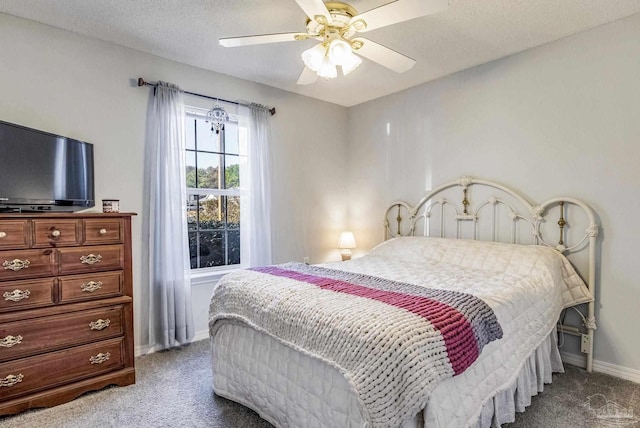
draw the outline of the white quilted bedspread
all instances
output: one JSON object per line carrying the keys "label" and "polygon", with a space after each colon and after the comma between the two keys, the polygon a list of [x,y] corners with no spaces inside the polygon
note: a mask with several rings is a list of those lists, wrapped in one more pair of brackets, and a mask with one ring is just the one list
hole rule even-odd
{"label": "white quilted bedspread", "polygon": [[[503,330],[503,338],[486,346],[477,361],[462,375],[449,379],[433,392],[438,406],[428,406],[425,415],[425,426],[458,427],[474,425],[480,415],[482,401],[512,382],[527,358],[548,336],[553,329],[563,307],[592,300],[582,281],[565,258],[553,249],[540,246],[524,246],[474,241],[407,237],[387,241],[371,251],[368,255],[351,261],[322,265],[329,268],[370,275],[433,288],[445,288],[474,295],[485,301],[493,310]],[[239,280],[245,273],[240,272],[233,280]]]}
{"label": "white quilted bedspread", "polygon": [[[494,311],[503,330],[503,338],[487,345],[478,359],[463,375],[449,379],[433,392],[439,405],[428,407],[425,416],[425,427],[457,427],[473,426],[480,415],[480,402],[513,382],[526,359],[547,337],[554,328],[562,308],[594,300],[589,291],[568,260],[554,249],[542,246],[530,246],[463,240],[415,237],[404,237],[388,241],[375,248],[367,256],[341,263],[324,265],[352,272],[360,272],[410,283],[423,284],[435,275],[447,288],[475,295],[485,301]],[[473,281],[475,270],[483,277],[488,275],[505,281]]]}

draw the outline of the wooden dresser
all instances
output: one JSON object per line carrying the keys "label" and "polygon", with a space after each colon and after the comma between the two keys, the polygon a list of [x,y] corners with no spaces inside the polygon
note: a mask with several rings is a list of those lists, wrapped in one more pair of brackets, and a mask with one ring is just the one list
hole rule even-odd
{"label": "wooden dresser", "polygon": [[13,414],[30,408],[54,406],[71,400],[83,393],[113,384],[124,386],[135,383],[133,328],[133,307],[131,248],[131,213],[97,213],[67,214],[0,214],[0,415]]}

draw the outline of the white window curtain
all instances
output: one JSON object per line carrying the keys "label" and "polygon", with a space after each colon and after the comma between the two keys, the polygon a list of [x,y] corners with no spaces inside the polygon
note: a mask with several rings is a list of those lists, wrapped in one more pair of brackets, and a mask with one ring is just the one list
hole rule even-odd
{"label": "white window curtain", "polygon": [[262,106],[256,105],[238,107],[238,118],[240,133],[241,154],[245,154],[240,170],[241,200],[241,262],[243,266],[252,267],[268,265],[272,264],[271,221],[271,164],[270,135],[270,112]]}
{"label": "white window curtain", "polygon": [[145,147],[143,236],[143,298],[149,303],[143,302],[143,323],[148,322],[148,337],[149,351],[165,349],[189,343],[194,336],[194,325],[191,306],[190,269],[186,212],[185,141],[185,111],[182,93],[177,86],[159,81],[149,101]]}

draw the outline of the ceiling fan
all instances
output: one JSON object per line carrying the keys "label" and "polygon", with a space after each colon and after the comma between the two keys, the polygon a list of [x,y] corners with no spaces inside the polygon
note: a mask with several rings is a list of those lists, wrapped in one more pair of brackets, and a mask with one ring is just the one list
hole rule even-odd
{"label": "ceiling fan", "polygon": [[301,54],[305,67],[297,82],[300,85],[315,83],[317,77],[332,78],[337,77],[337,67],[340,67],[344,75],[350,73],[362,62],[361,56],[399,73],[407,71],[415,64],[415,60],[377,43],[362,37],[356,37],[356,34],[365,32],[441,11],[447,8],[449,0],[397,0],[360,14],[350,5],[340,2],[324,2],[320,0],[295,0],[308,17],[306,24],[306,32],[269,34],[218,39],[223,47],[233,47],[312,39],[321,42]]}

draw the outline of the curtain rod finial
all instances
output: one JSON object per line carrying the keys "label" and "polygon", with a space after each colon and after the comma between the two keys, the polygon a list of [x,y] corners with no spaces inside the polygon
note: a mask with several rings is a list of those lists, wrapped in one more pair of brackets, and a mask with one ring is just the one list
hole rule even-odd
{"label": "curtain rod finial", "polygon": [[272,116],[276,114],[276,109],[275,107],[271,107],[273,108],[269,109],[269,113],[270,112]]}
{"label": "curtain rod finial", "polygon": [[144,86],[146,83],[143,78],[139,77],[138,80],[137,86],[138,84],[139,88],[140,86]]}

